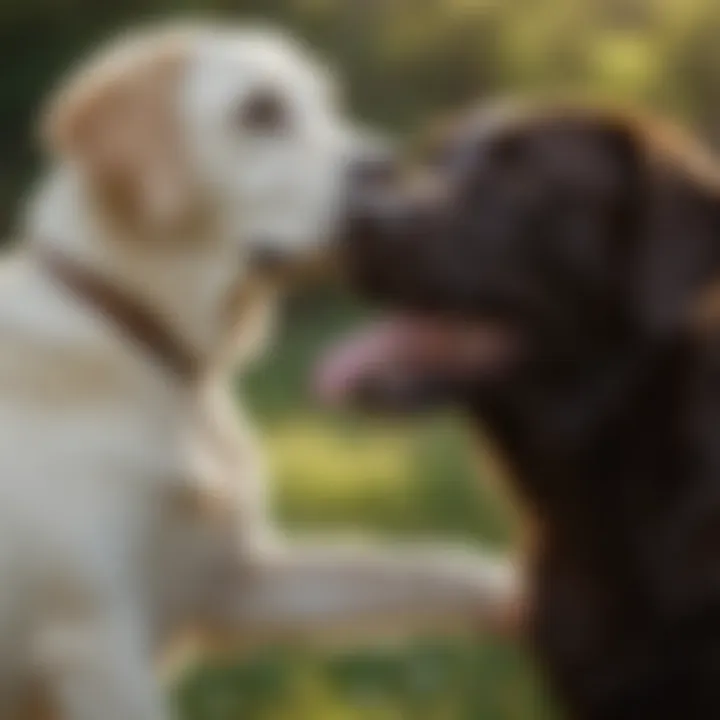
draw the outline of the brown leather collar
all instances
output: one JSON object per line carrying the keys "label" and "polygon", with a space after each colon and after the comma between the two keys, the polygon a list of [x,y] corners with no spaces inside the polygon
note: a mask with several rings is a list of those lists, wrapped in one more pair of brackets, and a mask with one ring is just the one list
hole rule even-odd
{"label": "brown leather collar", "polygon": [[188,383],[196,379],[200,371],[200,360],[191,349],[147,307],[103,278],[70,259],[55,252],[43,251],[39,256],[42,265],[52,278],[79,299],[91,306],[120,329],[123,334],[140,347],[159,364],[164,366],[179,380]]}

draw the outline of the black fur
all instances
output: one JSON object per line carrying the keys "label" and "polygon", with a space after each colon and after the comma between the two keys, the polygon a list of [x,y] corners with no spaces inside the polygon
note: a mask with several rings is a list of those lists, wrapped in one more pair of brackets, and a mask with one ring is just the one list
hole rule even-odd
{"label": "black fur", "polygon": [[[579,720],[653,720],[720,717],[720,325],[700,334],[690,325],[695,304],[720,270],[720,194],[710,173],[697,169],[688,152],[636,121],[601,112],[567,109],[529,113],[498,121],[474,117],[447,137],[431,191],[386,193],[381,208],[371,203],[356,210],[354,231],[347,247],[348,270],[362,292],[391,306],[440,315],[499,319],[523,338],[523,353],[505,374],[473,377],[447,386],[448,394],[494,437],[513,468],[518,490],[532,511],[539,536],[531,560],[531,640],[571,718]],[[417,377],[417,389],[439,379]]]}

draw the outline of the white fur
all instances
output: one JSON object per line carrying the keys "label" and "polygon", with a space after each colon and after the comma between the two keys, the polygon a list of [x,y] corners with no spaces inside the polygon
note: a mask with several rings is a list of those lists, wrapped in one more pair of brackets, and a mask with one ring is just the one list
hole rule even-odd
{"label": "white fur", "polygon": [[[332,544],[287,544],[269,519],[262,466],[251,431],[234,406],[227,369],[216,361],[235,336],[249,349],[272,301],[259,290],[235,326],[221,312],[229,292],[251,281],[247,244],[258,238],[301,254],[332,232],[340,204],[349,133],[333,105],[326,82],[300,50],[273,36],[208,28],[189,35],[186,66],[175,95],[191,170],[216,203],[216,235],[173,246],[146,244],[139,248],[109,231],[76,164],[66,158],[56,159],[30,203],[23,244],[0,272],[0,717],[19,717],[26,682],[40,682],[50,698],[51,716],[65,720],[160,720],[169,716],[152,667],[157,656],[177,634],[193,626],[218,631],[234,642],[250,643],[286,632],[315,636],[367,621],[481,620],[510,595],[513,583],[505,568],[461,550],[373,549]],[[49,248],[63,252],[152,307],[207,363],[206,377],[193,388],[181,384],[89,306],[58,285],[36,259]],[[231,124],[232,111],[260,85],[271,82],[298,119],[293,131],[281,139],[248,137]]]}

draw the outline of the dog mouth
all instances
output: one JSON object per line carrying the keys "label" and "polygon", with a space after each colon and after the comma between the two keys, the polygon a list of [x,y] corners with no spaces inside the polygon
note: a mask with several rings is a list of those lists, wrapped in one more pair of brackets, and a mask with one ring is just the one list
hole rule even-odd
{"label": "dog mouth", "polygon": [[357,406],[376,411],[416,411],[459,400],[475,383],[496,377],[507,368],[518,354],[518,336],[508,326],[498,321],[452,320],[420,316],[395,316],[383,319],[347,336],[329,348],[316,367],[314,378],[314,390],[321,402],[332,407]]}
{"label": "dog mouth", "polygon": [[249,260],[250,269],[255,277],[279,284],[292,284],[297,283],[304,284],[319,279],[325,279],[334,275],[337,263],[336,254],[331,246],[320,244],[302,252],[275,247],[270,244],[257,243],[251,250]]}

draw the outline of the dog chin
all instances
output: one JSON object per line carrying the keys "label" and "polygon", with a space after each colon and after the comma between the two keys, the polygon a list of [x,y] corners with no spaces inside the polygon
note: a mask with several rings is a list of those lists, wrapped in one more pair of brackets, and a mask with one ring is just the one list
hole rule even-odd
{"label": "dog chin", "polygon": [[354,408],[370,414],[397,417],[425,414],[461,403],[470,388],[464,388],[460,382],[453,382],[447,378],[426,374],[400,374],[389,373],[366,376],[349,392],[348,403]]}

